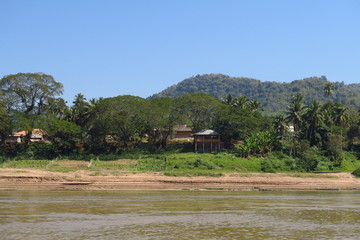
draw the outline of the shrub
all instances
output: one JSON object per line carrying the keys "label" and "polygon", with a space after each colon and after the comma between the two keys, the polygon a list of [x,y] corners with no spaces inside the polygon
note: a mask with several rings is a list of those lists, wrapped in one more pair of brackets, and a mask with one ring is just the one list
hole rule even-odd
{"label": "shrub", "polygon": [[353,172],[355,169],[360,168],[360,161],[358,160],[357,159],[354,153],[348,152],[343,152],[341,155],[342,160],[341,163],[334,166],[334,170],[341,171],[349,172]]}
{"label": "shrub", "polygon": [[0,151],[0,155],[4,156],[5,157],[14,158],[20,155],[24,155],[24,149],[23,145],[17,144],[8,144],[10,145],[5,145],[1,146]]}
{"label": "shrub", "polygon": [[8,159],[5,157],[0,155],[0,164],[6,161]]}
{"label": "shrub", "polygon": [[301,140],[295,146],[294,151],[295,149],[294,154],[296,157],[296,164],[298,168],[309,172],[310,171],[314,171],[317,166],[320,159],[318,159],[319,157],[319,150],[318,148],[314,146],[310,147],[309,141],[305,140]]}
{"label": "shrub", "polygon": [[59,152],[58,152],[56,147],[52,144],[46,143],[38,143],[34,144],[31,144],[28,149],[27,148],[26,154],[29,158],[36,159],[54,159],[59,156]]}
{"label": "shrub", "polygon": [[[211,170],[216,168],[216,165],[213,163],[207,160],[198,158],[199,159],[195,159],[187,160],[184,165],[186,165],[185,168],[192,169],[196,168],[198,169],[202,169]],[[181,166],[182,165],[178,166],[180,168]]]}
{"label": "shrub", "polygon": [[318,171],[328,171],[332,169],[332,164],[328,161],[319,161],[315,170]]}
{"label": "shrub", "polygon": [[296,159],[290,157],[286,159],[285,162],[286,168],[291,171],[297,170],[298,168],[296,161]]}
{"label": "shrub", "polygon": [[269,158],[265,158],[261,163],[261,170],[264,172],[270,173],[274,173],[278,171],[284,171],[284,162],[278,159]]}
{"label": "shrub", "polygon": [[199,168],[211,170],[216,168],[216,165],[211,162],[207,161],[208,160],[196,159],[193,164],[195,168]]}
{"label": "shrub", "polygon": [[360,177],[360,168],[358,168],[353,172],[351,173],[357,177]]}

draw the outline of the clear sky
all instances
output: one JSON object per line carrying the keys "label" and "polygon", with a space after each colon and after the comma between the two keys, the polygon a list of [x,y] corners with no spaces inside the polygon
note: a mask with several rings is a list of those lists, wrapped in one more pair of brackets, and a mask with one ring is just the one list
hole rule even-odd
{"label": "clear sky", "polygon": [[0,0],[0,77],[21,72],[43,72],[54,76],[55,80],[64,84],[65,91],[63,97],[71,103],[76,93],[82,93],[89,99],[95,97],[109,97],[126,94],[147,97],[183,80],[194,75],[208,73],[221,73],[238,77],[250,77],[265,81],[274,81],[287,82],[308,77],[325,75],[330,81],[343,81],[348,84],[353,83],[360,83],[360,0],[176,0],[58,0]]}

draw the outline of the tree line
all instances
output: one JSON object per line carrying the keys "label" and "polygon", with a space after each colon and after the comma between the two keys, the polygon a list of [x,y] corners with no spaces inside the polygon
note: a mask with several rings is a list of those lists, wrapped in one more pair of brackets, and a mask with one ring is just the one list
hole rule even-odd
{"label": "tree line", "polygon": [[[128,95],[106,98],[88,99],[81,93],[77,94],[70,107],[60,96],[63,91],[63,85],[55,80],[51,75],[40,73],[20,73],[3,77],[0,81],[0,132],[1,156],[8,157],[24,156],[38,158],[53,158],[78,154],[120,154],[125,151],[139,149],[154,152],[167,148],[169,135],[179,123],[192,126],[194,133],[204,129],[212,129],[220,133],[224,147],[242,157],[261,156],[276,152],[303,170],[328,169],[341,163],[347,153],[360,154],[360,126],[359,109],[355,106],[346,106],[334,101],[331,97],[336,89],[330,82],[321,91],[328,99],[324,104],[314,100],[307,104],[302,94],[296,92],[289,101],[286,111],[275,116],[264,114],[262,104],[258,101],[242,96],[235,97],[229,94],[224,99],[218,99],[205,93],[193,93],[180,96],[176,98],[164,97],[149,99]],[[51,144],[30,144],[30,137],[34,128],[42,128],[54,138]],[[26,129],[27,133],[24,139],[24,144],[9,145],[5,143],[5,138],[14,132]]]}

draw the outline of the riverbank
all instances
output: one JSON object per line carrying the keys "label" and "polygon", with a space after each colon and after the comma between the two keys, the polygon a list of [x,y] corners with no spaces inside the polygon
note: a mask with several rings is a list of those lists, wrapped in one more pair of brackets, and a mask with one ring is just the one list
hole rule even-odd
{"label": "riverbank", "polygon": [[360,178],[355,177],[349,173],[322,173],[318,174],[300,173],[228,173],[220,177],[207,177],[203,176],[185,177],[179,177],[165,176],[159,172],[138,173],[130,172],[124,172],[113,175],[109,173],[103,176],[95,175],[92,171],[82,170],[71,172],[52,172],[43,170],[33,169],[4,168],[0,170],[0,190],[257,190],[261,191],[284,190],[360,190]]}

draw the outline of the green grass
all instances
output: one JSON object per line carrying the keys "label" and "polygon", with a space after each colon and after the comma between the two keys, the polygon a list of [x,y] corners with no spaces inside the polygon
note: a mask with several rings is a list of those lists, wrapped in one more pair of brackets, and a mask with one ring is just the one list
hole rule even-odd
{"label": "green grass", "polygon": [[126,159],[119,159],[121,160],[111,161],[105,161],[97,160],[91,161],[91,164],[90,169],[93,170],[97,171],[98,170],[116,170],[133,171],[137,170],[137,166],[138,160]]}
{"label": "green grass", "polygon": [[221,176],[225,173],[230,172],[241,172],[245,173],[250,172],[261,172],[260,164],[262,160],[261,158],[250,158],[252,159],[237,158],[230,154],[207,154],[185,153],[174,154],[164,155],[160,157],[154,158],[139,159],[138,162],[137,170],[142,171],[157,171],[164,172],[165,175],[170,176]]}
{"label": "green grass", "polygon": [[[120,175],[125,172],[129,173],[144,172],[161,172],[168,176],[211,176],[216,177],[221,176],[227,173],[240,173],[283,172],[296,174],[300,173],[299,177],[317,177],[317,175],[306,176],[302,174],[292,165],[297,163],[294,159],[284,156],[279,156],[275,154],[271,154],[267,157],[260,157],[240,158],[228,153],[206,154],[199,154],[198,153],[171,153],[139,155],[131,156],[135,158],[109,160],[111,159],[102,160],[100,159],[88,161],[80,160],[18,160],[6,161],[0,164],[0,168],[25,168],[40,169],[55,172],[73,172],[79,170],[90,170],[92,176],[115,175]],[[338,171],[352,172],[360,167],[360,161],[352,154],[345,154],[341,165],[331,170]]]}
{"label": "green grass", "polygon": [[9,161],[6,161],[0,164],[0,167],[3,168],[36,168],[34,169],[45,168],[51,161],[49,160],[13,160]]}

